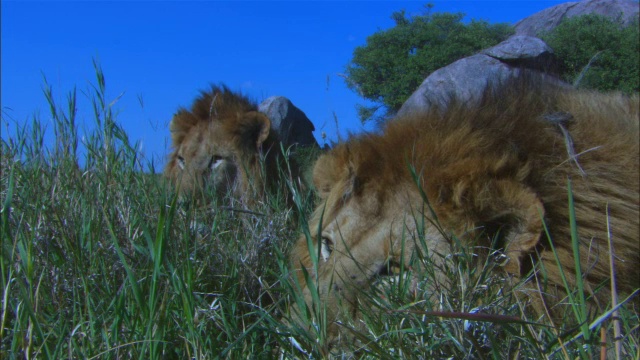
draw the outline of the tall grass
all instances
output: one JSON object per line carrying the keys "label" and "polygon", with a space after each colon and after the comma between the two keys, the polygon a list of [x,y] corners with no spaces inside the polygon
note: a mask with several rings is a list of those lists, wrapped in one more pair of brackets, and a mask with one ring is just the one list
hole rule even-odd
{"label": "tall grass", "polygon": [[[560,334],[543,319],[531,318],[517,298],[504,288],[504,280],[492,270],[496,264],[488,259],[479,261],[471,249],[456,243],[443,268],[435,270],[428,254],[417,252],[410,264],[401,264],[393,276],[378,278],[371,288],[360,293],[360,317],[345,317],[341,326],[349,330],[353,340],[334,347],[328,342],[322,301],[317,295],[313,308],[307,310],[298,285],[289,275],[288,250],[301,232],[308,236],[318,229],[309,229],[305,222],[310,207],[309,198],[290,181],[287,186],[296,190],[293,210],[286,207],[281,192],[248,213],[214,205],[202,207],[181,203],[159,175],[142,171],[148,167],[116,120],[115,101],[106,97],[106,81],[97,63],[96,78],[88,92],[96,129],[80,137],[77,131],[77,90],[71,90],[64,105],[57,104],[52,89],[45,81],[44,94],[49,103],[55,141],[48,145],[45,140],[45,125],[37,117],[1,144],[0,198],[2,303],[0,319],[0,359],[106,359],[321,358],[329,356],[375,358],[588,358],[598,354],[601,328],[609,345],[612,325],[606,314],[586,314],[586,326]],[[621,357],[639,358],[638,310],[625,306],[619,306]],[[301,326],[290,318],[289,305],[296,303],[310,326]],[[434,271],[444,271],[447,280],[434,284]],[[304,153],[302,162],[308,164],[317,154]],[[318,280],[308,275],[306,281],[311,285]]]}
{"label": "tall grass", "polygon": [[146,166],[116,119],[113,99],[107,99],[105,78],[96,63],[96,79],[89,92],[96,130],[83,136],[77,133],[76,90],[71,91],[64,106],[57,105],[51,88],[45,81],[44,94],[50,105],[55,141],[49,145],[45,140],[45,125],[37,118],[2,144],[1,200],[2,244],[2,307],[0,352],[2,358],[93,358],[108,359],[131,358],[186,358],[209,359],[220,355],[243,357],[248,354],[270,357],[273,332],[266,322],[276,316],[281,260],[297,233],[289,211],[271,205],[285,203],[279,200],[264,204],[252,214],[219,209],[183,206],[159,175],[143,172]]}

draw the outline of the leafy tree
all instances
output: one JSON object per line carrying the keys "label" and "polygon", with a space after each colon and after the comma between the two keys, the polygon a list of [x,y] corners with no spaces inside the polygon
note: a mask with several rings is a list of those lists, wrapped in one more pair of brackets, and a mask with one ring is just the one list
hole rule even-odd
{"label": "leafy tree", "polygon": [[624,28],[619,21],[615,21],[605,17],[591,14],[565,20],[552,31],[542,37],[554,51],[561,61],[562,69],[562,74],[565,80],[574,83],[580,87],[595,89],[603,91],[610,90],[620,90],[628,93],[640,91],[640,59],[639,26],[637,21]]}
{"label": "leafy tree", "polygon": [[[468,23],[463,23],[464,13],[431,13],[427,11],[425,15],[407,16],[404,10],[392,13],[391,17],[395,22],[395,26],[387,30],[381,30],[368,37],[365,45],[355,48],[351,62],[346,67],[346,81],[348,86],[365,98],[374,102],[375,106],[359,106],[359,114],[363,122],[373,118],[380,108],[385,108],[387,113],[377,118],[382,120],[386,115],[396,112],[410,95],[430,73],[459,59],[474,54],[480,50],[498,44],[514,32],[509,24],[490,24],[485,21],[472,20]],[[430,11],[432,5],[426,5]]]}

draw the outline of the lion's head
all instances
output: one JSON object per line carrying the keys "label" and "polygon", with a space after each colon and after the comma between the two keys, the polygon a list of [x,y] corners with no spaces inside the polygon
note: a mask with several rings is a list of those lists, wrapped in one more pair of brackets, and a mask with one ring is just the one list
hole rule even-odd
{"label": "lion's head", "polygon": [[437,110],[390,121],[382,134],[357,135],[319,158],[314,169],[314,183],[321,201],[309,223],[310,238],[302,236],[292,250],[291,261],[307,303],[311,305],[312,291],[300,268],[305,268],[311,279],[318,278],[317,291],[326,305],[328,320],[335,320],[340,303],[355,312],[357,294],[391,263],[409,264],[418,247],[432,259],[437,270],[439,261],[450,255],[452,238],[468,244],[480,255],[497,251],[503,254],[505,275],[520,279],[543,264],[549,288],[544,291],[545,302],[553,306],[562,302],[564,285],[556,259],[545,234],[548,230],[569,285],[575,288],[575,265],[571,244],[567,183],[571,178],[581,244],[580,257],[586,282],[595,302],[608,294],[608,284],[594,293],[597,286],[607,282],[610,274],[607,238],[607,214],[616,253],[616,271],[630,275],[618,279],[618,289],[629,292],[637,285],[639,278],[634,268],[639,261],[638,222],[638,99],[614,95],[594,95],[533,84],[526,86],[515,82],[498,89],[488,89],[482,102],[475,108],[453,101],[443,115]]}
{"label": "lion's head", "polygon": [[[224,86],[213,86],[210,91],[202,93],[194,102],[190,110],[182,108],[174,115],[170,125],[173,150],[165,168],[165,174],[180,190],[183,195],[193,195],[199,198],[205,193],[215,192],[219,196],[231,193],[235,198],[249,200],[254,199],[263,192],[268,172],[272,171],[273,160],[280,152],[276,135],[272,132],[269,119],[263,114],[257,111],[257,106],[244,96],[233,92]],[[266,160],[261,164],[261,157]]]}

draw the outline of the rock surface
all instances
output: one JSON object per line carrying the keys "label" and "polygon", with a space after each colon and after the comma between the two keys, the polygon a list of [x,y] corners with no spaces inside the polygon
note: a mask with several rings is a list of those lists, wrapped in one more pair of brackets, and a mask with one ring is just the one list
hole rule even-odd
{"label": "rock surface", "polygon": [[555,28],[563,19],[588,14],[598,14],[620,20],[626,25],[638,18],[640,6],[638,2],[623,0],[584,0],[586,1],[565,3],[546,9],[521,20],[515,24],[515,34],[500,44],[484,50],[477,54],[459,60],[430,74],[402,106],[397,115],[401,116],[409,113],[422,111],[434,105],[446,106],[446,102],[452,95],[470,102],[479,95],[489,81],[498,81],[514,75],[522,69],[539,73],[554,74],[557,65],[552,50],[540,39],[535,36]]}
{"label": "rock surface", "polygon": [[555,28],[561,21],[565,19],[588,14],[596,14],[605,16],[614,19],[620,19],[624,25],[629,25],[634,19],[638,19],[640,5],[638,2],[626,0],[586,0],[584,1],[563,3],[547,9],[543,10],[517,22],[514,26],[517,35],[521,35],[538,36]]}
{"label": "rock surface", "polygon": [[313,124],[304,113],[299,109],[288,99],[282,96],[272,96],[263,101],[259,106],[258,110],[267,115],[272,124],[272,128],[277,132],[282,142],[288,147],[295,144],[305,146],[318,146],[317,142],[313,134],[315,128]]}
{"label": "rock surface", "polygon": [[398,112],[398,116],[426,109],[434,105],[445,107],[448,99],[452,96],[467,101],[472,101],[486,87],[488,80],[499,81],[514,75],[521,69],[526,69],[537,72],[552,72],[554,65],[553,51],[540,39],[533,37],[516,35],[495,46],[482,51],[478,54],[464,58],[434,72],[426,78],[420,86],[402,106]]}

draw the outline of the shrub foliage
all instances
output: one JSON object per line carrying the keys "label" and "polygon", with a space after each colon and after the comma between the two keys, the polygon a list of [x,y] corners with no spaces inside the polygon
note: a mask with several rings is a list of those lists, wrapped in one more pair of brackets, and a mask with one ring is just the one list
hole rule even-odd
{"label": "shrub foliage", "polygon": [[395,26],[389,29],[379,31],[368,37],[365,45],[355,48],[351,62],[346,67],[347,85],[366,99],[376,104],[369,107],[360,106],[359,113],[362,121],[374,118],[377,110],[383,106],[390,115],[398,110],[404,102],[430,73],[459,59],[473,54],[480,50],[494,45],[506,39],[513,31],[508,24],[490,24],[485,21],[472,20],[467,23],[463,22],[464,13],[432,13],[428,12],[424,15],[407,16],[403,10],[392,14]]}
{"label": "shrub foliage", "polygon": [[580,87],[594,89],[602,91],[619,90],[629,93],[640,91],[640,58],[639,25],[637,20],[629,26],[624,27],[617,21],[598,15],[586,15],[565,20],[552,31],[541,36],[558,56],[562,66],[562,75],[566,81],[574,83]]}

